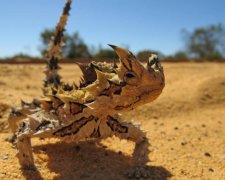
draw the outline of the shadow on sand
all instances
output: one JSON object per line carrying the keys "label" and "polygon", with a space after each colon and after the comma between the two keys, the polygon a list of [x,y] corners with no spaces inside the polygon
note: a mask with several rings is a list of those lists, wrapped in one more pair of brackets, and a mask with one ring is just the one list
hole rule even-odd
{"label": "shadow on sand", "polygon": [[[128,179],[125,175],[126,170],[136,164],[131,164],[131,158],[125,156],[121,153],[117,153],[100,146],[93,142],[82,142],[77,144],[60,142],[55,144],[42,145],[34,147],[34,153],[39,154],[47,153],[48,157],[48,167],[50,171],[55,173],[58,175],[53,179],[58,180],[77,180],[81,179],[88,180],[117,180]],[[156,180],[165,180],[169,177],[171,177],[171,173],[163,167],[157,166],[144,166],[149,170],[150,174],[149,180],[153,179]],[[44,179],[41,175],[39,171],[30,171],[24,170],[23,174],[26,179]]]}

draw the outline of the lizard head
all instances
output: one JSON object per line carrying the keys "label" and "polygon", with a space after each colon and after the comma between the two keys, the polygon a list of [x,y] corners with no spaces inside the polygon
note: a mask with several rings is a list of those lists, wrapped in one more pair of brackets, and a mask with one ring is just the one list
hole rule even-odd
{"label": "lizard head", "polygon": [[112,45],[110,45],[118,55],[120,60],[120,65],[116,69],[117,74],[118,78],[123,86],[121,89],[120,97],[120,101],[115,100],[121,103],[115,103],[116,105],[115,109],[121,110],[124,109],[131,109],[135,107],[152,101],[158,97],[161,93],[165,85],[165,81],[163,69],[158,58],[157,54],[152,54],[144,65],[129,51],[125,49]]}
{"label": "lizard head", "polygon": [[165,85],[165,82],[163,69],[156,54],[152,54],[144,65],[129,51],[119,47],[113,45],[109,45],[112,47],[119,57],[120,63],[118,67],[115,62],[114,65],[106,63],[100,63],[92,62],[91,64],[87,65],[78,64],[84,74],[81,79],[80,88],[74,92],[76,92],[74,97],[71,97],[71,99],[78,96],[78,92],[81,93],[85,100],[85,102],[92,102],[88,106],[94,109],[102,109],[104,103],[105,111],[115,113],[118,111],[129,110],[141,105],[148,103],[156,99],[161,93]]}

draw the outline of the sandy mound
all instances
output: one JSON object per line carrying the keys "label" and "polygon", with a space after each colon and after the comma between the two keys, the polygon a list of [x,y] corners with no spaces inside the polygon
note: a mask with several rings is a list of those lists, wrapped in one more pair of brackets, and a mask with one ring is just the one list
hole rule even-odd
{"label": "sandy mound", "polygon": [[217,105],[223,105],[225,108],[225,77],[219,77],[215,78],[212,78],[203,83],[201,87],[199,89],[200,94],[199,95],[199,100],[202,105],[212,106]]}

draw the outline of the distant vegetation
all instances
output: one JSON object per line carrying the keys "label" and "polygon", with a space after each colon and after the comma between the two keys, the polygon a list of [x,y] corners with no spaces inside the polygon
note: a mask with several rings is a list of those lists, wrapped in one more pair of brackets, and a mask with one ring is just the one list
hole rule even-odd
{"label": "distant vegetation", "polygon": [[193,32],[190,32],[184,31],[185,38],[184,39],[186,47],[186,52],[190,55],[188,56],[193,57],[199,59],[213,60],[217,59],[221,59],[225,58],[225,28],[222,24],[219,24],[215,25],[211,25],[207,27],[203,27],[195,29]]}
{"label": "distant vegetation", "polygon": [[[177,52],[173,55],[169,56],[165,56],[161,53],[157,51],[151,50],[143,50],[137,53],[137,57],[142,60],[146,60],[150,55],[152,53],[159,54],[162,59],[173,61],[179,60],[183,61],[187,61],[191,59],[198,60],[210,61],[217,60],[224,60],[225,56],[225,27],[221,24],[214,25],[209,25],[211,26],[197,28],[191,32],[184,30],[183,33],[184,39],[183,37],[185,48]],[[91,57],[96,58],[116,58],[115,53],[110,49],[105,49],[99,48],[95,53],[91,52],[89,47],[80,37],[78,33],[71,34],[73,35],[65,34],[66,45],[63,51],[64,57],[71,59],[82,57],[87,58]],[[44,30],[41,34],[41,39],[43,46],[42,54],[46,49],[49,41],[53,33],[53,30]]]}
{"label": "distant vegetation", "polygon": [[[68,59],[77,58],[83,57],[84,58],[88,58],[92,56],[87,45],[84,42],[78,33],[74,33],[71,35],[67,33],[65,33],[64,38],[64,42],[66,42],[66,44],[63,49],[63,54],[65,58],[70,58]],[[54,30],[51,30],[47,29],[42,32],[41,33],[41,37],[42,47],[40,50],[42,55],[44,56],[48,47],[48,45],[52,36],[53,36]]]}
{"label": "distant vegetation", "polygon": [[[201,61],[225,61],[225,29],[224,25],[220,24],[216,24],[214,25],[210,25],[206,27],[201,27],[197,28],[191,32],[184,30],[182,34],[183,36],[184,49],[174,53],[174,54],[169,56],[165,56],[160,52],[152,50],[144,50],[140,51],[135,55],[141,60],[146,60],[153,53],[159,54],[160,57],[166,61],[188,61],[192,60]],[[64,38],[65,45],[63,49],[63,56],[67,59],[84,58],[84,59],[88,58],[107,59],[113,59],[117,58],[117,57],[113,50],[109,48],[99,48],[94,51],[86,44],[80,36],[79,33],[76,32],[72,34],[65,33]],[[49,42],[52,36],[54,31],[49,29],[47,29],[40,33],[41,44],[40,53],[44,56],[48,47]],[[33,58],[26,54],[18,54],[13,57],[8,58],[10,59],[21,60],[25,60]]]}

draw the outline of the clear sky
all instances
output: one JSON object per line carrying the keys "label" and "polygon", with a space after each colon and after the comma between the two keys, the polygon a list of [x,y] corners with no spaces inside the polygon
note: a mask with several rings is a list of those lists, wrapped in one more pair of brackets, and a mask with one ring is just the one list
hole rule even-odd
{"label": "clear sky", "polygon": [[[221,23],[225,24],[225,0],[135,0],[73,0],[72,10],[67,29],[69,33],[78,31],[85,42],[90,45],[98,47],[101,44],[104,48],[108,43],[127,47],[136,54],[139,50],[148,49],[157,50],[167,55],[175,52],[183,48],[183,44],[181,30],[184,29],[191,31],[195,28],[212,24]],[[47,28],[53,28],[58,20],[60,14],[65,1],[66,0],[1,0],[0,5],[0,57],[10,56],[21,52],[33,55],[39,55],[40,39],[40,32]]]}

